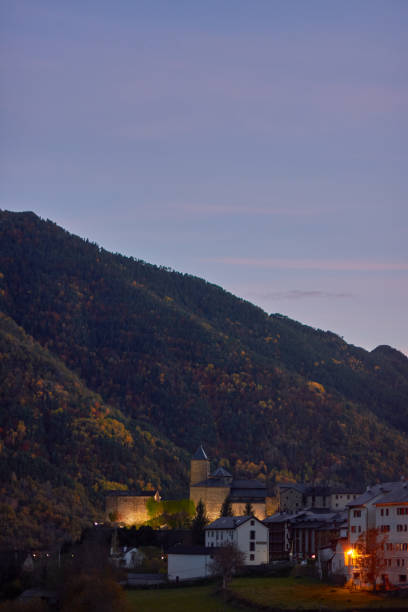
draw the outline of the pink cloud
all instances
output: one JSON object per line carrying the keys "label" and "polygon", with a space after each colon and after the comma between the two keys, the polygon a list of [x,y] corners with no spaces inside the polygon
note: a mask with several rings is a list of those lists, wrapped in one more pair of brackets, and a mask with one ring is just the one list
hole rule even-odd
{"label": "pink cloud", "polygon": [[[268,206],[253,206],[249,204],[245,205],[227,204],[181,204],[174,207],[182,210],[186,213],[204,215],[221,215],[225,214],[242,215],[266,215],[270,216],[274,215],[297,216],[309,216],[321,214],[327,212],[327,208],[321,207],[311,207],[299,208]],[[333,209],[330,212],[332,215]]]}
{"label": "pink cloud", "polygon": [[260,268],[279,269],[312,270],[343,271],[372,271],[376,272],[387,271],[408,271],[408,262],[380,262],[369,260],[339,260],[317,259],[263,259],[249,258],[227,257],[220,257],[216,258],[207,258],[203,261],[218,263],[237,266],[247,266]]}

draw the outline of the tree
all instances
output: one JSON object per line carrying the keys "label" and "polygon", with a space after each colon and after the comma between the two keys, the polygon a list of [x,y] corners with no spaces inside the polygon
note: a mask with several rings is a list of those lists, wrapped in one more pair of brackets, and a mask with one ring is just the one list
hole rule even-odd
{"label": "tree", "polygon": [[254,515],[254,511],[251,503],[249,502],[247,502],[245,506],[245,514],[246,516],[250,516]]}
{"label": "tree", "polygon": [[109,573],[99,572],[73,574],[64,586],[62,598],[62,612],[69,612],[73,610],[77,612],[112,612],[112,610],[119,610],[124,611],[129,609],[125,594],[122,588],[118,583]]}
{"label": "tree", "polygon": [[226,517],[230,516],[230,517],[234,516],[232,508],[231,499],[227,496],[224,501],[221,508],[220,513],[220,517]]}
{"label": "tree", "polygon": [[385,544],[388,538],[388,535],[380,536],[379,529],[371,528],[359,536],[355,548],[355,555],[353,555],[353,563],[355,571],[360,572],[360,578],[362,583],[370,584],[375,593],[377,580],[386,566],[385,557]]}
{"label": "tree", "polygon": [[222,576],[222,587],[224,592],[232,578],[232,576],[237,569],[245,563],[245,554],[233,543],[229,543],[214,550],[213,559],[211,563],[211,569],[213,574]]}
{"label": "tree", "polygon": [[206,514],[206,510],[205,505],[201,499],[200,499],[197,505],[196,510],[196,514],[192,522],[192,529],[193,543],[199,545],[203,545],[205,541],[205,526],[210,522]]}

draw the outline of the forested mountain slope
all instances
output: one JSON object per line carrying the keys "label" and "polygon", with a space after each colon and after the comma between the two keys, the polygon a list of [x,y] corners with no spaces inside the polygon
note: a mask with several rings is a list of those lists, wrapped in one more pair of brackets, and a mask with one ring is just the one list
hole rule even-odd
{"label": "forested mountain slope", "polygon": [[4,314],[0,313],[0,522],[0,548],[14,548],[22,542],[31,546],[43,546],[57,539],[75,537],[90,520],[102,517],[104,490],[117,488],[119,483],[126,487],[137,490],[156,485],[182,492],[179,483],[185,472],[185,459],[183,452],[151,432],[129,422],[120,411],[105,404],[98,395],[92,392],[55,357],[37,343]]}
{"label": "forested mountain slope", "polygon": [[[30,213],[8,213],[0,211],[0,308],[56,359],[72,372],[114,412],[132,437],[138,429],[153,429],[157,436],[175,444],[180,464],[169,462],[160,478],[166,493],[172,494],[176,484],[186,487],[186,456],[202,441],[210,454],[244,473],[272,478],[335,479],[348,483],[396,478],[408,468],[408,358],[390,347],[379,347],[370,353],[350,345],[334,334],[310,328],[280,315],[271,315],[203,280],[105,251]],[[139,465],[141,480],[145,478],[152,455]],[[18,419],[15,405],[9,412],[14,424]],[[121,481],[120,469],[116,474],[109,477]],[[108,468],[102,463],[98,467],[102,473]]]}

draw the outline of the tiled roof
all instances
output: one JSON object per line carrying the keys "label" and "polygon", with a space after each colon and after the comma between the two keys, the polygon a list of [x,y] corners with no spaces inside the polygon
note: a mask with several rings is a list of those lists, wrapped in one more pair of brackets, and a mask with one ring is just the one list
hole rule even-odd
{"label": "tiled roof", "polygon": [[190,486],[195,487],[221,487],[225,488],[229,490],[230,488],[230,484],[225,481],[224,479],[218,478],[209,478],[205,480]]}
{"label": "tiled roof", "polygon": [[299,513],[278,512],[268,517],[263,520],[264,525],[265,524],[276,523],[284,522],[292,519],[298,515]]}
{"label": "tiled roof", "polygon": [[262,521],[266,524],[283,522],[288,521],[297,526],[309,526],[313,523],[317,523],[322,525],[329,523],[342,523],[347,521],[347,511],[330,511],[327,509],[310,509],[308,510],[303,510],[293,514],[283,512],[277,513],[267,518]]}
{"label": "tiled roof", "polygon": [[294,489],[301,493],[305,493],[307,488],[307,486],[303,484],[299,483],[293,483],[290,482],[286,483],[279,483],[278,485],[279,489]]}
{"label": "tiled roof", "polygon": [[353,507],[365,505],[367,503],[375,500],[379,496],[383,496],[387,494],[400,487],[402,483],[400,482],[389,482],[387,483],[382,483],[367,487],[366,491],[356,498],[347,504],[348,507]]}
{"label": "tiled roof", "polygon": [[244,489],[238,489],[232,488],[229,496],[231,500],[237,502],[242,500],[246,501],[248,498],[259,501],[264,500],[266,496],[266,489],[250,489],[252,488]]}
{"label": "tiled roof", "polygon": [[221,467],[218,467],[211,475],[211,477],[231,477],[232,479],[232,476],[228,471]]}
{"label": "tiled roof", "polygon": [[380,504],[397,503],[408,503],[408,482],[400,482],[398,486],[394,487],[391,491],[380,498],[375,502],[376,505]]}
{"label": "tiled roof", "polygon": [[207,479],[191,486],[196,487],[226,487],[231,489],[231,496],[235,497],[239,496],[250,497],[266,497],[266,486],[261,481],[255,480],[233,480],[229,483],[225,481],[226,476],[216,476],[214,473]]}
{"label": "tiled roof", "polygon": [[262,481],[254,479],[248,479],[246,480],[233,480],[231,487],[233,488],[242,489],[266,489],[265,485]]}
{"label": "tiled roof", "polygon": [[257,520],[258,522],[262,522],[255,518],[257,517],[249,516],[235,516],[231,517],[221,517],[217,519],[213,522],[205,527],[206,530],[211,529],[233,529],[240,526],[242,524],[251,519]]}

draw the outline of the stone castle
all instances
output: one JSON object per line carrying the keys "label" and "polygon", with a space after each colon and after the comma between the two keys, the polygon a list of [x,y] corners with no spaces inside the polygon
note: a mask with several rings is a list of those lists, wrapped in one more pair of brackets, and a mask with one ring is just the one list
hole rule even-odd
{"label": "stone castle", "polygon": [[210,462],[202,446],[200,446],[191,459],[190,482],[190,497],[196,505],[201,499],[205,505],[208,518],[212,521],[219,517],[222,504],[227,497],[231,502],[233,514],[237,516],[245,515],[245,506],[250,502],[255,516],[261,520],[266,517],[267,509],[267,503],[272,501],[267,497],[267,490],[265,484],[258,480],[252,479],[235,479],[225,468],[219,467],[210,474]]}
{"label": "stone castle", "polygon": [[[231,502],[233,514],[237,516],[245,514],[245,505],[250,503],[256,517],[262,520],[269,514],[274,511],[272,499],[268,497],[265,484],[258,480],[244,479],[235,479],[225,468],[219,467],[210,474],[210,462],[201,444],[192,457],[190,465],[190,498],[196,506],[201,499],[205,505],[208,518],[212,521],[220,516],[221,506],[227,497]],[[106,497],[105,515],[107,520],[127,525],[140,524],[149,520],[146,503],[152,496],[157,502],[161,499],[158,491],[145,491],[140,494],[128,492],[110,492]]]}

